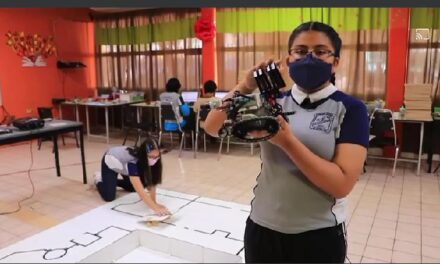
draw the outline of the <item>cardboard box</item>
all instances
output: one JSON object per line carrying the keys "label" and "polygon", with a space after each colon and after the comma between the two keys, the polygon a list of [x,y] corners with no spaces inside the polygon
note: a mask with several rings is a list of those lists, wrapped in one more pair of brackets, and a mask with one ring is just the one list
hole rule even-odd
{"label": "cardboard box", "polygon": [[411,110],[407,110],[405,113],[404,118],[410,120],[430,121],[432,121],[432,115],[431,111],[423,111]]}

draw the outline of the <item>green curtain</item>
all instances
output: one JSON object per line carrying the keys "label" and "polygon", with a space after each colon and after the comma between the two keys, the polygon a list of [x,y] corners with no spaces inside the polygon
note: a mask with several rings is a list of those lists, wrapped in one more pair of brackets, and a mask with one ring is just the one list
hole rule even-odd
{"label": "green curtain", "polygon": [[425,28],[440,29],[440,8],[412,8],[411,11],[411,17],[410,21],[411,24],[411,28]]}
{"label": "green curtain", "polygon": [[319,21],[329,24],[338,31],[350,31],[374,29],[387,29],[389,22],[389,15],[388,8],[273,8],[267,9],[261,8],[255,9],[245,9],[235,10],[221,9],[217,11],[217,20],[216,18],[217,30],[220,33],[235,33],[258,32],[290,32],[301,23],[308,21]]}
{"label": "green curtain", "polygon": [[180,39],[191,38],[195,36],[194,27],[197,17],[190,17],[170,22],[146,25],[144,26],[134,27],[106,28],[100,27],[96,24],[95,32],[96,38],[96,43],[99,45],[118,45],[141,44],[146,44],[154,42],[170,41]]}

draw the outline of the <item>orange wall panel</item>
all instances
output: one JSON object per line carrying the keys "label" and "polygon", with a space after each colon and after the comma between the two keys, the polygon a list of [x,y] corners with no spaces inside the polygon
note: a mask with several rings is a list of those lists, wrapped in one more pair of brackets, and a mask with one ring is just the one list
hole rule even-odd
{"label": "orange wall panel", "polygon": [[[89,16],[89,10],[85,8],[1,8],[0,12],[0,35],[3,39],[0,43],[0,81],[2,88],[4,105],[10,114],[17,117],[30,116],[37,116],[36,108],[40,106],[52,106],[51,99],[55,97],[82,97],[93,96],[96,85],[96,71],[94,57],[94,35],[93,26]],[[38,33],[44,37],[53,36],[57,49],[57,54],[46,59],[47,67],[22,67],[20,57],[9,47],[5,44],[6,40],[5,33],[9,31],[22,31],[31,34]],[[71,60],[80,61],[87,65],[87,68],[59,70],[56,65],[57,60]]]}

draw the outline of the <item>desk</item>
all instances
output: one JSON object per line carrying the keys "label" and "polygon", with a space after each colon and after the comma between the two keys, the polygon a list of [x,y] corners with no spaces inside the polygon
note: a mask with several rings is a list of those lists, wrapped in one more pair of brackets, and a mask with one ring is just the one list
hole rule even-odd
{"label": "desk", "polygon": [[63,119],[62,108],[63,105],[69,105],[74,106],[75,110],[75,119],[78,123],[79,121],[79,112],[78,108],[79,102],[67,101],[63,101],[65,102],[61,102],[58,106],[58,108],[60,115],[59,119]]}
{"label": "desk", "polygon": [[[420,131],[419,146],[419,150],[417,162],[417,175],[420,175],[421,160],[423,144],[424,136],[424,123],[427,122],[431,122],[433,121],[432,117],[416,118],[408,117],[404,116],[402,117],[399,112],[395,112],[394,114],[393,112],[393,118],[395,122],[408,123],[416,123],[420,124]],[[414,162],[414,160],[408,159],[397,159],[411,162]]]}
{"label": "desk", "polygon": [[[432,126],[430,132],[431,144],[429,144],[428,151],[428,172],[431,173],[432,165],[432,161],[435,145],[438,141],[438,137],[439,133],[438,131],[440,126],[440,116],[436,115],[433,114],[433,119]],[[440,162],[434,170],[433,173],[436,173],[440,166]]]}
{"label": "desk", "polygon": [[81,160],[83,172],[83,183],[86,185],[87,181],[85,163],[84,149],[83,138],[83,124],[79,122],[70,121],[66,120],[53,120],[51,121],[45,122],[45,126],[39,129],[29,130],[24,131],[18,130],[8,134],[4,134],[0,135],[0,145],[10,144],[28,140],[37,139],[43,137],[52,137],[54,146],[55,161],[57,176],[61,176],[60,169],[59,158],[59,154],[57,140],[57,135],[63,133],[79,131],[80,139],[80,144]]}
{"label": "desk", "polygon": [[145,103],[146,102],[132,104],[131,106],[136,107],[137,113],[137,122],[140,123],[141,121],[141,109],[144,108],[150,108],[157,109],[158,113],[158,119],[157,119],[159,131],[161,131],[161,118],[160,103],[159,101],[155,101],[157,102]]}
{"label": "desk", "polygon": [[[139,100],[141,101],[123,102],[114,101],[112,102],[67,102],[67,101],[60,104],[59,108],[60,112],[60,118],[62,118],[62,114],[61,105],[75,105],[76,121],[79,122],[78,107],[79,106],[83,106],[85,107],[86,117],[86,123],[88,140],[91,137],[104,137],[108,145],[109,141],[109,126],[108,109],[112,107],[122,106],[126,105],[135,104],[141,102],[143,102],[143,100]],[[90,106],[91,107],[104,108],[105,112],[105,119],[106,135],[104,136],[93,134],[90,133],[89,111],[88,112]],[[121,115],[122,117],[123,119],[123,115]]]}

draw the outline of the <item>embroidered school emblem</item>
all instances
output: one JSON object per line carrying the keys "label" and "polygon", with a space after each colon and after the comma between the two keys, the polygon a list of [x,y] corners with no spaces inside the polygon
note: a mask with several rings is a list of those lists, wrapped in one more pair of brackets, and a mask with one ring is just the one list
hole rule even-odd
{"label": "embroidered school emblem", "polygon": [[313,119],[310,124],[310,129],[322,131],[328,134],[331,131],[332,125],[334,118],[335,115],[332,113],[327,113],[317,113],[315,114]]}

